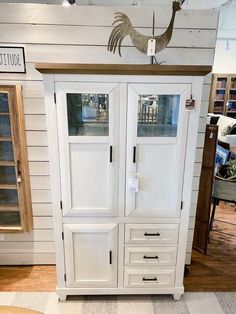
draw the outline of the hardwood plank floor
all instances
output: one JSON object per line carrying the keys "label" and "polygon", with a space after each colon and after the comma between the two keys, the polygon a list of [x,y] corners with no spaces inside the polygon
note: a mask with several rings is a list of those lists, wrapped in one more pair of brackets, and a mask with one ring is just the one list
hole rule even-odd
{"label": "hardwood plank floor", "polygon": [[[236,238],[213,231],[210,234],[210,241],[208,245],[208,254],[204,255],[194,250],[193,249],[192,261],[189,267],[189,274],[185,279],[185,285],[186,291],[210,291],[214,292],[225,291],[236,291]],[[215,218],[226,222],[235,223],[235,226],[222,223],[223,222],[214,221],[213,229],[225,232],[236,236],[236,216],[235,207],[229,204],[220,203],[222,204],[217,207]]]}
{"label": "hardwood plank floor", "polygon": [[49,265],[45,266],[0,266],[0,291],[25,291],[33,292],[31,291],[41,292],[45,291],[46,292],[55,291],[56,283],[56,269],[54,265]]}
{"label": "hardwood plank floor", "polygon": [[[189,273],[185,280],[185,290],[190,292],[199,291],[210,291],[214,292],[219,291],[236,291],[236,238],[223,235],[217,232],[211,232],[210,241],[208,248],[208,254],[204,255],[196,251],[193,251],[191,267],[189,265]],[[0,291],[44,291],[46,292],[55,291],[56,283],[56,271],[55,266],[51,265],[45,266],[0,266]],[[235,208],[228,204],[226,205],[222,205],[216,209],[216,219],[232,222],[236,222],[236,215]],[[218,222],[214,222],[214,228],[222,230],[236,235],[236,226],[229,225]]]}

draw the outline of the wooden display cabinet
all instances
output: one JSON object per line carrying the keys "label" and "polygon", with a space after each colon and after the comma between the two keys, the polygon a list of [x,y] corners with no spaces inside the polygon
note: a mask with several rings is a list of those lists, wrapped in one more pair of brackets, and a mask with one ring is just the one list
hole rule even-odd
{"label": "wooden display cabinet", "polygon": [[6,233],[27,232],[32,230],[32,216],[31,199],[29,178],[26,140],[25,131],[23,106],[21,92],[21,86],[8,86],[0,86],[0,233]]}
{"label": "wooden display cabinet", "polygon": [[211,97],[210,102],[210,106],[209,111],[216,114],[220,114],[229,116],[234,117],[236,117],[236,74],[214,74],[212,80]]}

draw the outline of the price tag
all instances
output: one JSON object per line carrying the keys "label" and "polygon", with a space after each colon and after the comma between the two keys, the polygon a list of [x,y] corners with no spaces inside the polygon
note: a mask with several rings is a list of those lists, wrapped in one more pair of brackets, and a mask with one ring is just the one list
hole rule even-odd
{"label": "price tag", "polygon": [[147,52],[147,56],[153,56],[155,55],[156,41],[155,39],[149,39],[148,42]]}
{"label": "price tag", "polygon": [[129,178],[128,181],[128,190],[134,192],[138,192],[139,190],[139,179],[136,177],[132,178]]}
{"label": "price tag", "polygon": [[195,108],[195,100],[191,98],[189,99],[187,99],[186,102],[186,106],[185,107],[187,111],[193,111]]}

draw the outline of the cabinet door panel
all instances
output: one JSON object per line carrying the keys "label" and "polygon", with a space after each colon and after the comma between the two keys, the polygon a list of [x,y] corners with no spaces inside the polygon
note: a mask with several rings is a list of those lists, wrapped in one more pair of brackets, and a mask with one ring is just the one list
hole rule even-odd
{"label": "cabinet door panel", "polygon": [[88,211],[92,208],[98,211],[102,209],[106,210],[109,206],[109,164],[107,159],[108,153],[108,148],[106,144],[70,144],[70,163],[72,171],[71,174],[71,196],[72,208],[79,208],[83,209],[86,215],[86,210]]}
{"label": "cabinet door panel", "polygon": [[168,84],[130,84],[128,88],[128,110],[127,155],[126,192],[126,215],[152,217],[180,217],[182,187],[185,156],[185,147],[189,113],[185,108],[186,101],[190,96],[190,85],[180,84],[176,85]]}
{"label": "cabinet door panel", "polygon": [[60,157],[61,165],[61,184],[62,192],[63,214],[67,216],[79,215],[82,216],[115,216],[118,205],[118,147],[117,149],[119,126],[119,84],[75,83],[59,83],[57,87],[58,102],[57,106],[58,118],[58,126]]}
{"label": "cabinet door panel", "polygon": [[65,259],[66,263],[67,285],[69,287],[113,287],[117,286],[117,224],[91,224],[77,225],[67,224],[64,226],[65,236]]}

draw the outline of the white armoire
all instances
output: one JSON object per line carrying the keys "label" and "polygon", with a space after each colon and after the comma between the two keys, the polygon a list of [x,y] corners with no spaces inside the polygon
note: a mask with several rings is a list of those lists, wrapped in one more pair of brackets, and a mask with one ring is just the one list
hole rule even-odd
{"label": "white armoire", "polygon": [[179,299],[184,290],[183,280],[195,155],[202,93],[203,77],[211,71],[210,67],[200,66],[69,64],[36,64],[36,68],[44,74],[44,78],[49,146],[57,267],[57,292],[61,300],[65,300],[67,295],[106,294],[173,294],[175,299]]}

